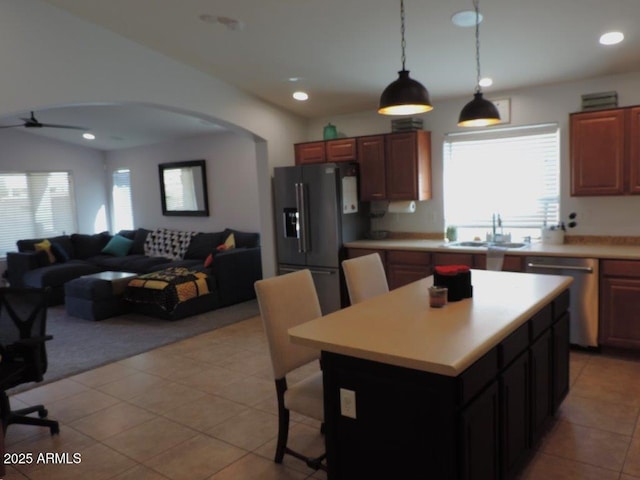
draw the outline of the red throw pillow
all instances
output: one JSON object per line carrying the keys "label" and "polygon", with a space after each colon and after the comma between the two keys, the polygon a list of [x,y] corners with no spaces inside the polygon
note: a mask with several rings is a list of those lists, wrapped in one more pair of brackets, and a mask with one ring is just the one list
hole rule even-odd
{"label": "red throw pillow", "polygon": [[214,257],[213,253],[210,253],[206,258],[204,262],[204,267],[208,268],[209,267],[212,265]]}

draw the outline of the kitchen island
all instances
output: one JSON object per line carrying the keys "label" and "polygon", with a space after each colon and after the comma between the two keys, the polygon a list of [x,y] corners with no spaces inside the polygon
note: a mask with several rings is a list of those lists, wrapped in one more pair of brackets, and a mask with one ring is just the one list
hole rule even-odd
{"label": "kitchen island", "polygon": [[289,331],[292,342],[321,349],[325,391],[325,423],[329,479],[380,478],[494,479],[511,477],[516,473],[541,435],[543,429],[567,393],[569,380],[568,293],[571,278],[561,276],[472,270],[473,298],[449,304],[441,309],[429,308],[428,289],[434,279],[428,277],[367,301],[296,327]]}

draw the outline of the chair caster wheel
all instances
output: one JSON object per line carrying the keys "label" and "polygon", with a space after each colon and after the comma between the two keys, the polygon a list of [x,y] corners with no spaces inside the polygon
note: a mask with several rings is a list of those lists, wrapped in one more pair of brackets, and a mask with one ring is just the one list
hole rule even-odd
{"label": "chair caster wheel", "polygon": [[58,435],[60,432],[59,426],[52,426],[54,427],[50,427],[50,432],[52,436],[54,435]]}
{"label": "chair caster wheel", "polygon": [[38,414],[40,418],[46,418],[48,415],[48,411],[47,409],[43,409],[39,411]]}

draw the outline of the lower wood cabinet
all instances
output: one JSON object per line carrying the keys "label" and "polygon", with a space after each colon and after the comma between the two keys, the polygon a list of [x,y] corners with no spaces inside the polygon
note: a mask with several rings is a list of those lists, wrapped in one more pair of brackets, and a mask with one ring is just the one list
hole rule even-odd
{"label": "lower wood cabinet", "polygon": [[600,304],[599,345],[631,349],[640,349],[640,290],[640,261],[612,260],[600,260]]}
{"label": "lower wood cabinet", "polygon": [[387,252],[387,276],[390,289],[394,289],[429,276],[432,274],[432,255],[426,252],[410,251],[399,251],[391,250]]}

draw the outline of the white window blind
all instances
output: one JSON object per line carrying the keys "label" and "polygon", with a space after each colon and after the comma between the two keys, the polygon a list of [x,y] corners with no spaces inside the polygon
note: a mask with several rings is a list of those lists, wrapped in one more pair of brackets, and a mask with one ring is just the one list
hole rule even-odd
{"label": "white window blind", "polygon": [[488,228],[492,226],[492,214],[500,214],[504,228],[520,228],[537,229],[546,224],[557,224],[559,217],[559,171],[560,155],[558,126],[554,124],[450,135],[445,139],[443,161],[444,214],[447,225],[471,228]]}
{"label": "white window blind", "polygon": [[133,229],[133,217],[131,191],[130,169],[121,169],[113,172],[112,179],[112,185],[113,225],[115,232],[125,229]]}
{"label": "white window blind", "polygon": [[20,239],[37,238],[42,238],[77,232],[77,225],[73,189],[72,177],[70,172],[0,172],[0,256],[5,257],[7,251],[16,251],[16,241]]}

